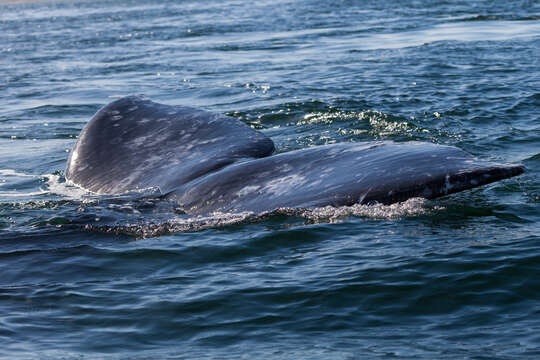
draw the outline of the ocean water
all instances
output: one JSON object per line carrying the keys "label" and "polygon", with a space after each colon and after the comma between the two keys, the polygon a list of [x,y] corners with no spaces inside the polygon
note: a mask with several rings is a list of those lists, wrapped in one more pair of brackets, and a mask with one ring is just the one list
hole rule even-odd
{"label": "ocean water", "polygon": [[[278,1],[0,1],[0,357],[12,359],[101,358],[260,359],[530,359],[540,357],[540,6],[537,1]],[[235,117],[272,137],[279,152],[338,142],[385,140],[403,141],[416,140],[453,145],[486,160],[522,163],[528,168],[524,175],[433,201],[414,199],[389,206],[379,205],[191,217],[177,212],[173,203],[96,197],[66,183],[63,175],[68,154],[83,126],[102,105],[128,94],[143,94],[158,102],[198,107]]]}

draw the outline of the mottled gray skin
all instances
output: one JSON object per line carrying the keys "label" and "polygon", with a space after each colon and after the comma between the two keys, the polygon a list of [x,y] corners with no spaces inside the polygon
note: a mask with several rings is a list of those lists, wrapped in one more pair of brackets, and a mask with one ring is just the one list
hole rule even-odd
{"label": "mottled gray skin", "polygon": [[524,173],[523,165],[499,164],[479,160],[457,148],[420,142],[396,143],[391,142],[347,143],[315,147],[271,156],[275,146],[270,139],[239,121],[222,115],[186,107],[162,105],[140,97],[131,96],[116,101],[104,107],[92,118],[83,130],[68,160],[66,178],[85,189],[101,194],[116,194],[156,187],[163,196],[175,200],[186,213],[201,214],[216,211],[247,211],[262,212],[284,207],[306,208],[330,205],[337,206],[377,202],[388,204],[414,197],[435,198]]}

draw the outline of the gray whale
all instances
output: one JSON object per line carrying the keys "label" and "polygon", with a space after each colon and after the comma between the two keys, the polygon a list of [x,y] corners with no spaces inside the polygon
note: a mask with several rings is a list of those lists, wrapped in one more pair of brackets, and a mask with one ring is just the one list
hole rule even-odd
{"label": "gray whale", "polygon": [[455,147],[422,142],[395,143],[390,141],[325,145],[273,155],[274,147],[272,140],[238,120],[223,115],[188,107],[163,105],[139,96],[129,96],[110,103],[97,112],[83,129],[69,157],[65,174],[67,180],[87,190],[100,194],[117,194],[151,188],[158,189],[161,196],[174,201],[188,214],[202,214],[216,211],[229,212],[249,211],[262,212],[284,207],[301,208],[363,204],[375,202],[389,204],[415,197],[431,199],[469,189],[523,173],[525,167],[520,164],[504,164],[482,161]]}

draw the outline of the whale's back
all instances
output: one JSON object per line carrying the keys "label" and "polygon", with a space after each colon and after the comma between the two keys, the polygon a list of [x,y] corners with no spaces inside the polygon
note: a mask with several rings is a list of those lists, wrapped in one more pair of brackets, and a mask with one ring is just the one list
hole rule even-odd
{"label": "whale's back", "polygon": [[140,97],[130,96],[113,102],[101,109],[84,128],[68,160],[66,178],[81,187],[100,194],[116,194],[156,187],[161,194],[175,200],[188,213],[206,213],[214,211],[267,211],[283,207],[311,207],[331,205],[336,206],[375,202],[388,204],[414,197],[435,198],[521,174],[525,170],[522,165],[494,163],[480,160],[455,147],[419,142],[396,143],[390,142],[350,143],[314,147],[270,156],[274,150],[274,143],[263,134],[235,119],[222,115],[187,107],[162,105]]}

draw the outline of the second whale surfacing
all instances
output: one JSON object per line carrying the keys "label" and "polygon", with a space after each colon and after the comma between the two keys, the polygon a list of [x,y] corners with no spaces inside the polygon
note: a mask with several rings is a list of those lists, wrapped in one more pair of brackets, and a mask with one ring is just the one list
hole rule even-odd
{"label": "second whale surfacing", "polygon": [[388,141],[361,143],[344,143],[320,146],[273,155],[275,145],[268,137],[237,120],[223,115],[188,107],[163,105],[138,96],[128,96],[108,104],[95,114],[82,131],[69,157],[66,170],[66,179],[87,190],[100,194],[118,194],[150,188],[158,189],[161,196],[174,201],[188,214],[205,214],[214,212],[269,211],[281,208],[304,208],[375,203],[391,204],[415,197],[433,199],[524,173],[524,166],[520,164],[501,164],[480,160],[455,147],[422,142],[395,143]]}

